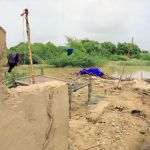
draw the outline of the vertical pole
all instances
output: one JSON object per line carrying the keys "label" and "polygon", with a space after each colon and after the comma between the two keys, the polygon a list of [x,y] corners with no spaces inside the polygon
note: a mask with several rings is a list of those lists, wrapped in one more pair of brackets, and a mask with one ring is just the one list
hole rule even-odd
{"label": "vertical pole", "polygon": [[91,99],[92,87],[92,76],[89,77],[88,90],[88,101],[89,103]]}
{"label": "vertical pole", "polygon": [[70,84],[68,84],[68,89],[69,101],[69,117],[71,120],[71,114],[72,104],[71,106],[72,100],[72,90]]}
{"label": "vertical pole", "polygon": [[143,80],[143,72],[141,70],[141,80]]}
{"label": "vertical pole", "polygon": [[134,37],[132,37],[132,45],[134,45]]}
{"label": "vertical pole", "polygon": [[134,49],[134,37],[132,37],[132,49]]}
{"label": "vertical pole", "polygon": [[124,65],[122,71],[122,72],[119,79],[117,86],[118,89],[120,84],[120,83],[124,74],[126,65]]}
{"label": "vertical pole", "polygon": [[39,74],[44,75],[44,69],[42,65],[41,64],[40,69],[41,73]]}
{"label": "vertical pole", "polygon": [[130,53],[132,48],[133,50],[134,44],[134,38],[132,36],[131,42],[131,46],[129,47],[127,56],[130,58],[130,54],[131,55]]}
{"label": "vertical pole", "polygon": [[30,63],[29,69],[31,78],[31,83],[34,84],[35,82],[34,74],[33,69],[33,63],[32,56],[31,41],[31,36],[30,27],[28,19],[28,15],[29,13],[28,9],[25,9],[24,15],[25,13],[26,27],[26,31],[27,35],[28,43],[29,57]]}

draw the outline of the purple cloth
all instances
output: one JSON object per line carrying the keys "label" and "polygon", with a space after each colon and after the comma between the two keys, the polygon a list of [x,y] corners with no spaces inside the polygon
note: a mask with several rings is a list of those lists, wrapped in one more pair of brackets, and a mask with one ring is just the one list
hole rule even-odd
{"label": "purple cloth", "polygon": [[84,74],[92,75],[100,77],[104,75],[103,71],[99,68],[95,67],[90,67],[92,68],[88,68],[80,70],[80,73],[79,71],[80,75],[86,75]]}

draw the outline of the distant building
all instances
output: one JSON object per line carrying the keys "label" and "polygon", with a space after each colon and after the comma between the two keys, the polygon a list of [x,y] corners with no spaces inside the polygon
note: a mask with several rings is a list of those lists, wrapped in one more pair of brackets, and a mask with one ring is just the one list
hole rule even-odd
{"label": "distant building", "polygon": [[0,52],[1,54],[3,50],[4,51],[6,48],[6,32],[0,25]]}

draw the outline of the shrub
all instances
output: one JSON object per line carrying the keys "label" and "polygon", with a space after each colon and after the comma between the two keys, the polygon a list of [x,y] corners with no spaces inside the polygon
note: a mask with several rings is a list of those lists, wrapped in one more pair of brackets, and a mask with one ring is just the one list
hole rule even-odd
{"label": "shrub", "polygon": [[115,61],[127,61],[128,59],[128,57],[124,55],[111,55],[110,58],[110,60]]}
{"label": "shrub", "polygon": [[86,56],[79,55],[75,55],[75,54],[72,56],[68,57],[64,55],[58,58],[56,58],[52,60],[50,60],[50,64],[52,64],[57,67],[73,66],[76,66],[87,67],[96,65],[95,61],[92,57],[85,55]]}
{"label": "shrub", "polygon": [[118,43],[117,48],[117,54],[120,54],[129,56],[133,58],[133,57],[137,57],[140,53],[141,52],[140,48],[136,45],[131,43]]}
{"label": "shrub", "polygon": [[5,73],[5,75],[4,82],[7,87],[11,87],[14,86],[15,81],[16,79],[21,77],[25,77],[27,75],[24,73],[19,73],[14,70],[15,71],[13,71],[10,73]]}
{"label": "shrub", "polygon": [[[36,64],[48,64],[53,65],[57,67],[74,66],[81,66],[85,67],[94,66],[96,65],[101,66],[107,62],[111,61],[109,60],[116,61],[126,61],[132,58],[132,59],[135,58],[149,61],[150,59],[150,54],[146,53],[140,54],[140,49],[138,46],[131,43],[118,43],[117,47],[116,45],[110,42],[105,42],[101,43],[97,41],[87,40],[88,39],[82,40],[74,39],[67,37],[68,43],[64,46],[57,46],[50,42],[46,43],[33,43],[32,45],[33,63]],[[18,52],[22,54],[23,60],[22,64],[29,64],[28,51],[27,43],[21,43],[13,47],[10,48],[9,52]],[[67,48],[73,48],[74,50],[73,54],[72,55],[68,57],[67,54]],[[135,62],[130,62],[128,63],[132,64]]]}
{"label": "shrub", "polygon": [[139,58],[143,60],[146,60],[150,61],[150,53],[141,53],[139,57]]}

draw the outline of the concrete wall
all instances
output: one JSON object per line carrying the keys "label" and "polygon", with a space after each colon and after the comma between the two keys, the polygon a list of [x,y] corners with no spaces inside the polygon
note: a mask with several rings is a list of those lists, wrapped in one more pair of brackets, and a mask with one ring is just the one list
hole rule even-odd
{"label": "concrete wall", "polygon": [[6,90],[3,85],[2,83],[3,79],[3,70],[2,66],[3,64],[2,53],[6,48],[6,34],[5,30],[1,27],[0,28],[0,103],[1,101],[2,100],[6,98]]}
{"label": "concrete wall", "polygon": [[69,110],[68,101],[68,91],[67,86],[65,83],[57,81],[51,81],[51,82],[39,84],[34,85],[25,87],[19,87],[15,89],[11,90],[9,100],[3,102],[0,106],[0,150],[68,150],[68,141],[69,119],[68,115]]}
{"label": "concrete wall", "polygon": [[6,32],[1,26],[0,29],[0,53],[6,49]]}

